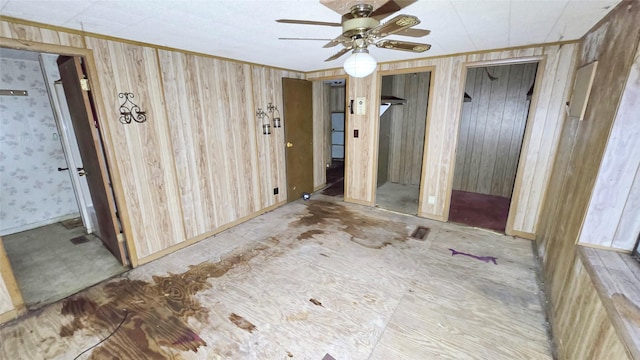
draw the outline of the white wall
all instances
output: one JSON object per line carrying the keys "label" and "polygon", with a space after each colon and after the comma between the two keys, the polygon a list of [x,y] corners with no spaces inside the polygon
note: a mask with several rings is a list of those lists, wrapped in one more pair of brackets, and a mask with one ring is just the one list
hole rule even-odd
{"label": "white wall", "polygon": [[68,171],[58,172],[57,167],[67,167],[40,65],[37,60],[22,60],[1,58],[0,89],[27,90],[29,96],[0,96],[0,234],[4,235],[22,231],[56,221],[63,218],[74,216],[79,212]]}

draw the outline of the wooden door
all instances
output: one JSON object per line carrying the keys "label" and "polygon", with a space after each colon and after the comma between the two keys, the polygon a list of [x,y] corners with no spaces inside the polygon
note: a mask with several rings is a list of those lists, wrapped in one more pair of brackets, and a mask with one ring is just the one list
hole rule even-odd
{"label": "wooden door", "polygon": [[123,246],[118,241],[119,230],[115,213],[115,206],[111,191],[101,146],[98,139],[97,125],[88,91],[83,90],[80,83],[81,79],[85,78],[80,57],[74,57],[60,56],[57,61],[60,72],[61,79],[80,153],[87,182],[98,221],[98,230],[96,234],[123,265],[127,263]]}
{"label": "wooden door", "polygon": [[287,192],[287,201],[291,202],[301,198],[304,192],[311,193],[313,189],[313,121],[312,98],[312,82],[298,79],[283,78],[283,112],[285,132]]}

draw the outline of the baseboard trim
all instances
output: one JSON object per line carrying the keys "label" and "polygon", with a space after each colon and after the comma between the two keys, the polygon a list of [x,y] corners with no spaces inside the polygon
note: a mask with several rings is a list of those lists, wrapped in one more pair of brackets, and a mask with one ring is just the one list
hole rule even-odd
{"label": "baseboard trim", "polygon": [[48,225],[62,221],[80,217],[80,213],[72,213],[74,214],[69,214],[28,224],[18,226],[6,229],[0,231],[0,236],[4,236],[29,230]]}

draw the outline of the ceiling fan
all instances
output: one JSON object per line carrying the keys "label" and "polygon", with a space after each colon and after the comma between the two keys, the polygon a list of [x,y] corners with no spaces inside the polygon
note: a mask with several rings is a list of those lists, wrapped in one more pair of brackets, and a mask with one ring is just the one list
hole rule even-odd
{"label": "ceiling fan", "polygon": [[[398,35],[414,37],[422,37],[429,34],[430,30],[416,29],[411,28],[421,23],[417,17],[410,15],[398,15],[381,24],[382,19],[413,3],[418,0],[353,0],[349,1],[339,0],[320,0],[320,3],[343,15],[341,23],[324,22],[303,20],[280,19],[275,21],[281,23],[342,27],[342,33],[323,46],[327,48],[342,44],[344,48],[324,61],[333,61],[352,50],[352,55],[346,59],[344,66],[346,72],[350,75],[356,77],[365,77],[374,71],[377,64],[375,60],[368,52],[368,45],[374,45],[379,48],[417,52],[423,52],[429,50],[431,45],[427,44],[395,40],[382,40],[385,36]],[[279,38],[283,40],[329,40],[327,39],[289,38]]]}

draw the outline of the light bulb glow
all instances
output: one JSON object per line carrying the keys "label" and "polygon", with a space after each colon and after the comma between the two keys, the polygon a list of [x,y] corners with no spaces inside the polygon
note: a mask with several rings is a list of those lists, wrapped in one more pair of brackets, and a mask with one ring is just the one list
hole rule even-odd
{"label": "light bulb glow", "polygon": [[345,61],[343,67],[346,73],[353,77],[358,78],[365,77],[372,73],[376,69],[377,63],[375,59],[366,51],[360,52],[355,52],[350,55]]}

